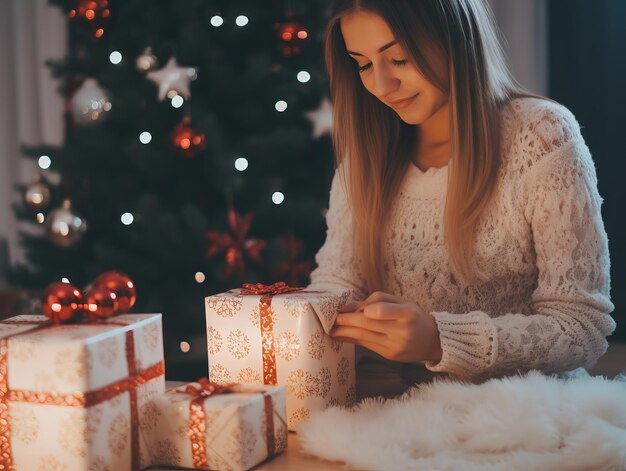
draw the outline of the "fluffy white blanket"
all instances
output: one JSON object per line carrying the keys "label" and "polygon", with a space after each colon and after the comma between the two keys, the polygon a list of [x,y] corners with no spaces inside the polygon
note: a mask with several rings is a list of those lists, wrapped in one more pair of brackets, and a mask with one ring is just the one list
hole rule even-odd
{"label": "fluffy white blanket", "polygon": [[402,397],[394,400],[370,399],[363,401],[352,410],[334,407],[315,414],[298,428],[299,441],[304,452],[329,460],[345,462],[349,467],[366,470],[491,471],[555,471],[626,470],[626,378],[623,374],[613,380],[584,374],[565,379],[532,371],[525,375],[491,380],[478,386],[448,379],[418,386]]}

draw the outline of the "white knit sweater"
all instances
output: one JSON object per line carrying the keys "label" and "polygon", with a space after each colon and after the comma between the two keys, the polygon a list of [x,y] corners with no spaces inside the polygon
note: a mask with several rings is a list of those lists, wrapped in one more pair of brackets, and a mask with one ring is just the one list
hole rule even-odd
{"label": "white knit sweater", "polygon": [[[449,168],[431,168],[424,172],[411,164],[398,197],[391,209],[384,268],[389,292],[417,305],[433,315],[439,328],[443,357],[439,363],[425,362],[427,369],[466,378],[501,376],[520,370],[538,369],[548,373],[592,366],[607,349],[606,337],[616,328],[611,313],[608,241],[601,217],[602,198],[598,194],[595,167],[575,117],[564,106],[533,98],[517,98],[501,110],[504,154],[493,205],[481,220],[477,233],[478,266],[490,277],[484,284],[466,285],[451,271],[443,238],[443,213]],[[329,209],[326,216],[328,228],[326,241],[316,256],[317,267],[311,275],[311,288],[342,286],[352,288],[358,300],[369,296],[351,242],[351,216],[343,187],[336,173],[331,186]]]}

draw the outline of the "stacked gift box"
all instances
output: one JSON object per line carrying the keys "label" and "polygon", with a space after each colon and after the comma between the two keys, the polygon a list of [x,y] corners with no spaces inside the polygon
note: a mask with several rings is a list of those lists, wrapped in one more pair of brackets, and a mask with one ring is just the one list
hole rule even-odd
{"label": "stacked gift box", "polygon": [[314,411],[338,404],[351,404],[354,399],[354,349],[334,341],[327,335],[338,309],[350,300],[349,290],[321,292],[288,288],[280,283],[271,287],[258,285],[206,298],[209,363],[209,378],[165,392],[161,314],[125,314],[101,320],[92,319],[57,325],[44,316],[19,316],[0,322],[0,469],[13,470],[63,469],[82,470],[98,469],[137,470],[153,465],[172,466],[196,469],[246,470],[287,447],[287,430]]}
{"label": "stacked gift box", "polygon": [[333,340],[328,334],[333,326],[338,310],[351,301],[351,290],[341,288],[324,290],[296,289],[279,282],[271,286],[245,284],[243,288],[206,297],[206,313],[209,377],[219,383],[238,382],[271,385],[281,384],[287,387],[287,409],[289,429],[294,430],[299,421],[307,418],[312,411],[322,410],[331,405],[351,406],[355,400],[355,358],[354,345]]}

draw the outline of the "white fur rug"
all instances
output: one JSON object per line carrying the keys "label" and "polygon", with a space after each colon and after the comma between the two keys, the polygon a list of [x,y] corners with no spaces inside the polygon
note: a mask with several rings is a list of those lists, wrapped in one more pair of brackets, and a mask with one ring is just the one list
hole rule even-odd
{"label": "white fur rug", "polygon": [[416,387],[399,399],[387,400],[370,399],[363,401],[352,410],[334,407],[315,414],[298,428],[299,441],[304,452],[328,460],[345,462],[349,468],[391,471],[410,470],[449,471],[555,471],[626,470],[626,378],[623,374],[613,380],[590,376],[585,372],[569,379],[562,379],[532,371],[525,375],[492,380],[479,385],[467,384],[447,379]]}

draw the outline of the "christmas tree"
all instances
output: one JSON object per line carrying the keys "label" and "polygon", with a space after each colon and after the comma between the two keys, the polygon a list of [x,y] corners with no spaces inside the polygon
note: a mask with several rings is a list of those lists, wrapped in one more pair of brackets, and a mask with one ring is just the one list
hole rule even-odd
{"label": "christmas tree", "polygon": [[144,0],[52,0],[69,15],[69,51],[67,57],[48,63],[66,101],[66,132],[62,147],[43,146],[23,149],[25,157],[39,160],[43,179],[21,188],[26,204],[15,208],[18,219],[31,222],[40,229],[20,233],[28,264],[13,267],[10,280],[17,285],[40,290],[63,277],[84,288],[105,270],[118,270],[130,276],[137,288],[137,302],[132,312],[163,312],[168,379],[183,379],[206,373],[204,297],[249,282],[307,284],[314,256],[325,238],[324,209],[327,203],[332,164],[327,81],[323,65],[322,35],[327,13],[328,1],[282,2],[179,0],[150,1]]}

